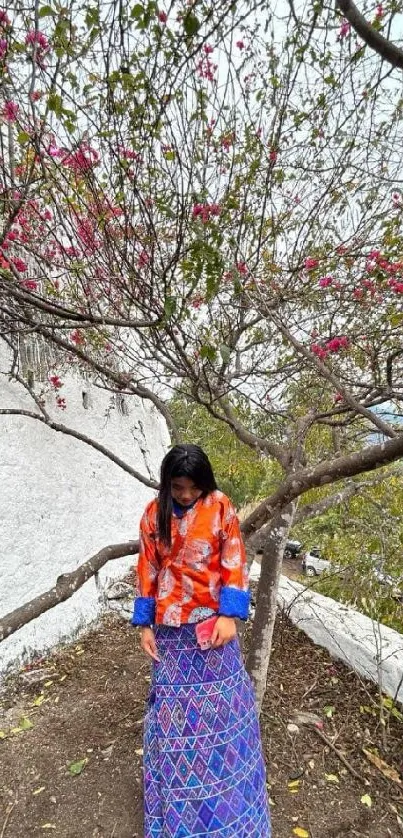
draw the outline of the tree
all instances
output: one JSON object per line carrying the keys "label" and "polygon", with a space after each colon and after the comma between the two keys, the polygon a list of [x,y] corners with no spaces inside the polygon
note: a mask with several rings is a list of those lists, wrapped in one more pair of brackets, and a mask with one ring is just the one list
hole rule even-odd
{"label": "tree", "polygon": [[[264,3],[264,27],[255,15],[258,4],[244,12],[228,3],[206,7],[197,2],[184,10],[174,2],[167,13],[153,4],[91,6],[83,17],[72,8],[38,7],[34,29],[29,29],[23,8],[3,19],[4,116],[7,130],[7,149],[3,132],[3,242],[0,287],[1,335],[11,351],[9,374],[24,382],[34,401],[26,419],[51,423],[34,370],[20,369],[21,345],[41,341],[49,354],[47,385],[61,411],[64,368],[85,370],[102,386],[147,397],[162,412],[176,440],[178,432],[168,404],[173,392],[201,407],[255,451],[276,463],[278,483],[242,526],[246,538],[266,523],[268,529],[249,664],[260,703],[265,685],[283,548],[300,499],[306,492],[386,465],[403,456],[403,434],[380,413],[382,404],[401,404],[403,264],[400,260],[402,198],[399,188],[402,105],[398,86],[384,81],[381,62],[358,45],[348,51],[330,12],[312,8],[308,26],[289,17],[277,19]],[[16,68],[23,51],[28,59],[26,77]]]}

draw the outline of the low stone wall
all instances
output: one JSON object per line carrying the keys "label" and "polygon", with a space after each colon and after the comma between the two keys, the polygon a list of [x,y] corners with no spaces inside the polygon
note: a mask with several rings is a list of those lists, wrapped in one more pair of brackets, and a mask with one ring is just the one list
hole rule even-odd
{"label": "low stone wall", "polygon": [[[328,650],[332,656],[343,661],[356,672],[378,684],[383,692],[403,704],[403,635],[341,603],[310,590],[299,583],[282,575],[278,595],[278,606],[286,611],[294,625],[305,632],[315,643]],[[251,579],[259,579],[260,565],[254,561],[251,570]]]}

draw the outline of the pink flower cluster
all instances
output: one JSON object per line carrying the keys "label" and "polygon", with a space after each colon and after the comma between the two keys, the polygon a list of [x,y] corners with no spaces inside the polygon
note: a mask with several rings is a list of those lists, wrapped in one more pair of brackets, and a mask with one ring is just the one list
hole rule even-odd
{"label": "pink flower cluster", "polygon": [[41,69],[45,69],[44,59],[50,48],[49,42],[47,36],[42,32],[38,30],[30,30],[25,39],[25,44],[28,46],[32,46],[34,58],[35,61]]}
{"label": "pink flower cluster", "polygon": [[331,286],[333,282],[333,277],[331,276],[326,276],[319,279],[319,287],[324,288]]}
{"label": "pink flower cluster", "polygon": [[62,381],[58,375],[55,374],[49,377],[49,381],[52,386],[55,390],[59,390],[63,385]]}
{"label": "pink flower cluster", "polygon": [[309,271],[314,269],[318,267],[319,263],[319,260],[315,258],[311,257],[307,257],[305,260],[304,265],[305,269]]}
{"label": "pink flower cluster", "polygon": [[11,22],[9,18],[4,10],[0,10],[0,26],[4,28],[10,26]]}
{"label": "pink flower cluster", "polygon": [[0,60],[2,60],[6,55],[8,47],[8,43],[6,39],[4,38],[0,38]]}
{"label": "pink flower cluster", "polygon": [[341,336],[339,337],[335,337],[331,339],[322,345],[317,343],[313,343],[310,348],[312,353],[316,355],[321,360],[325,360],[329,353],[334,354],[338,352],[343,349],[348,349],[349,345],[349,341],[347,336]]}
{"label": "pink flower cluster", "polygon": [[15,122],[17,119],[19,110],[19,106],[15,101],[8,100],[4,104],[2,111],[2,115],[4,119],[8,122]]}
{"label": "pink flower cluster", "polygon": [[98,152],[87,144],[83,144],[78,149],[64,157],[62,161],[67,167],[77,174],[82,174],[91,170],[100,160]]}
{"label": "pink flower cluster", "polygon": [[166,12],[162,10],[158,12],[158,18],[159,22],[164,24],[167,22],[168,18],[168,16]]}
{"label": "pink flower cluster", "polygon": [[204,51],[205,55],[200,60],[197,65],[197,70],[200,78],[204,78],[211,82],[215,81],[215,73],[218,67],[218,65],[212,62],[209,56],[213,51],[213,47],[210,45],[204,45]]}
{"label": "pink flower cluster", "polygon": [[228,152],[235,141],[235,136],[232,132],[223,136],[220,141],[221,145],[221,146],[224,150]]}
{"label": "pink flower cluster", "polygon": [[338,35],[338,40],[341,40],[347,37],[350,33],[351,27],[349,22],[345,19],[343,19],[341,23]]}
{"label": "pink flower cluster", "polygon": [[201,218],[202,223],[206,224],[210,221],[211,217],[216,217],[220,215],[221,211],[220,205],[216,204],[206,204],[198,203],[193,206],[192,212],[192,219]]}

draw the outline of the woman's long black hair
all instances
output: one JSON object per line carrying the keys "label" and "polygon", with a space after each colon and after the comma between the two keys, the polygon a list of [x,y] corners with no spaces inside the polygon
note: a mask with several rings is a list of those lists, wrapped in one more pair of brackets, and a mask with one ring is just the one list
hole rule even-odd
{"label": "woman's long black hair", "polygon": [[164,458],[161,465],[159,495],[158,522],[158,536],[167,546],[171,546],[171,524],[172,508],[171,481],[178,477],[185,477],[193,481],[196,487],[202,491],[202,498],[218,488],[210,462],[206,454],[199,446],[192,444],[180,444],[173,447]]}

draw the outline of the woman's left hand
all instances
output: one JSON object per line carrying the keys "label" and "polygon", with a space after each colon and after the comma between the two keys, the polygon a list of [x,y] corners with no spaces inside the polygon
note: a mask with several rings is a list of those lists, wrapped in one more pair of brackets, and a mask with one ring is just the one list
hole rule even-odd
{"label": "woman's left hand", "polygon": [[225,645],[237,636],[236,622],[234,618],[223,616],[219,616],[216,622],[211,638],[211,647],[216,648]]}

